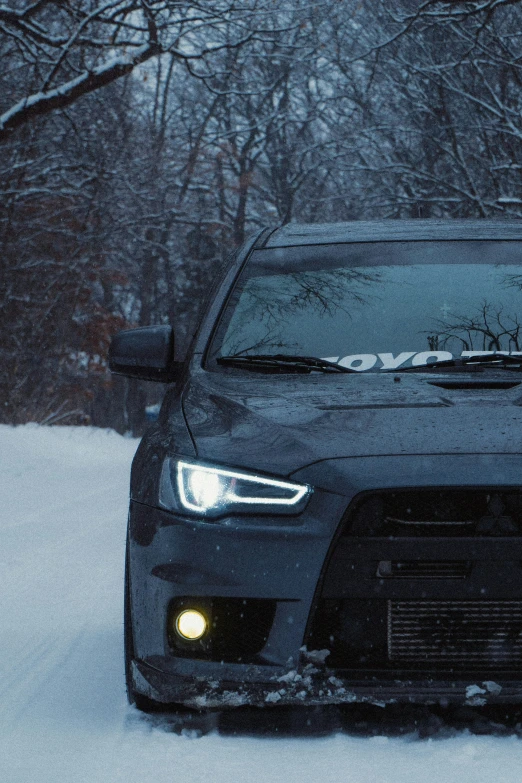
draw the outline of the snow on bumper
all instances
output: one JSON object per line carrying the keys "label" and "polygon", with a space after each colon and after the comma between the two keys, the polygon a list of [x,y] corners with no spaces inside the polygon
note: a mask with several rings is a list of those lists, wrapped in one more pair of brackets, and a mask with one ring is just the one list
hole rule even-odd
{"label": "snow on bumper", "polygon": [[187,678],[167,674],[141,662],[133,662],[133,677],[136,690],[154,700],[166,704],[180,704],[197,709],[220,709],[244,706],[302,705],[306,706],[361,703],[383,706],[394,703],[439,704],[443,706],[462,704],[473,706],[497,703],[517,704],[522,703],[522,681],[495,682],[490,680],[481,682],[420,680],[416,681],[355,681],[309,663],[299,670],[291,669],[283,673],[273,674],[269,681],[258,682],[254,681],[242,682],[208,677],[204,675]]}

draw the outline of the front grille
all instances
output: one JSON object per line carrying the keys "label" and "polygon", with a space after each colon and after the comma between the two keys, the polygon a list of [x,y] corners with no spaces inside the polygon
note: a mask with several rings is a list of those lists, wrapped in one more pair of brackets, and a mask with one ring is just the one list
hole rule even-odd
{"label": "front grille", "polygon": [[522,663],[522,601],[388,601],[388,657],[390,661],[407,664],[411,663],[449,666],[456,665],[460,668],[484,668],[518,666]]}
{"label": "front grille", "polygon": [[522,670],[522,489],[515,487],[418,488],[367,491],[354,498],[342,519],[339,531],[326,560],[305,640],[308,649],[329,649],[328,667],[370,677],[386,672],[413,678],[444,672],[448,674]]}
{"label": "front grille", "polygon": [[359,537],[437,537],[516,536],[522,534],[522,493],[519,489],[475,488],[464,489],[436,489],[418,488],[414,490],[401,490],[374,492],[362,495],[349,509],[343,523],[343,535]]}

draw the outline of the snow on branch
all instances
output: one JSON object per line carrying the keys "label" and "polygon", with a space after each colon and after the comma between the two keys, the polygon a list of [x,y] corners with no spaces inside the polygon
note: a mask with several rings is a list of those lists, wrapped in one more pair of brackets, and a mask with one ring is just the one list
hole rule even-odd
{"label": "snow on branch", "polygon": [[158,43],[147,43],[130,53],[116,55],[104,64],[84,73],[53,89],[43,92],[39,92],[21,100],[0,116],[0,141],[4,140],[9,136],[11,131],[33,118],[46,114],[53,110],[67,107],[78,98],[112,82],[133,70],[136,66],[157,55],[162,51]]}

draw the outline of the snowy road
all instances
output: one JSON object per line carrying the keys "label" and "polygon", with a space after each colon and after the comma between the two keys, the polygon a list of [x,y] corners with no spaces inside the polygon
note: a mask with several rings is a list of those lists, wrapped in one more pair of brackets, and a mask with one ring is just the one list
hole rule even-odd
{"label": "snowy road", "polygon": [[[246,716],[226,719],[218,730],[196,739],[189,732],[179,737],[169,719],[144,717],[126,705],[122,671],[122,603],[123,561],[129,465],[137,443],[112,433],[84,428],[41,428],[31,425],[20,428],[0,427],[0,569],[2,590],[0,604],[0,783],[103,783],[111,781],[169,783],[174,781],[223,783],[232,781],[302,783],[317,781],[324,783],[483,783],[522,783],[522,741],[513,730],[491,727],[482,737],[443,724],[430,739],[420,739],[409,713],[392,719],[376,708],[371,716],[354,717],[343,732],[333,731],[323,736],[295,718],[292,732],[284,731],[285,718],[267,710],[245,730]],[[381,735],[386,731],[407,733],[402,737]]]}

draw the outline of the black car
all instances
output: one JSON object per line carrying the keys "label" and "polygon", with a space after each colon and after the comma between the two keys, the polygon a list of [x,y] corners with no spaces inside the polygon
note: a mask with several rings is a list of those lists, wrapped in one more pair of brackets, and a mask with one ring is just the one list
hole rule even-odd
{"label": "black car", "polygon": [[110,369],[125,375],[170,383],[158,418],[142,440],[133,463],[127,550],[125,621],[126,674],[130,700],[144,710],[160,703],[201,708],[261,704],[419,701],[425,703],[522,702],[522,221],[419,220],[288,226],[260,232],[231,257],[184,363],[175,362],[173,329],[164,325],[121,332],[111,342]]}

